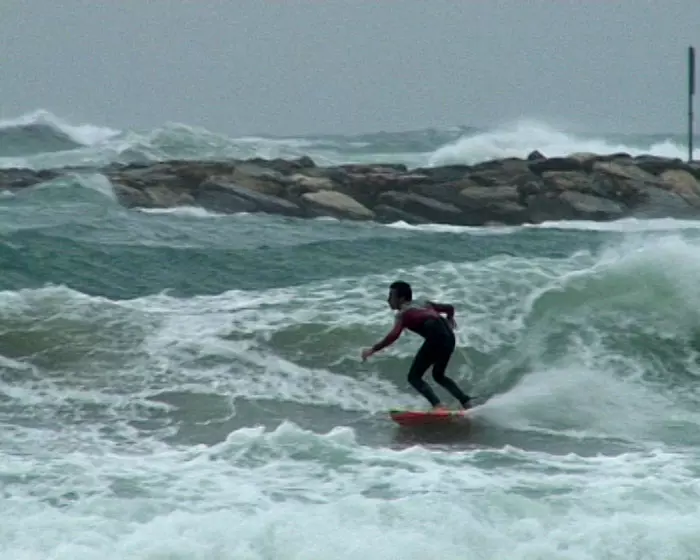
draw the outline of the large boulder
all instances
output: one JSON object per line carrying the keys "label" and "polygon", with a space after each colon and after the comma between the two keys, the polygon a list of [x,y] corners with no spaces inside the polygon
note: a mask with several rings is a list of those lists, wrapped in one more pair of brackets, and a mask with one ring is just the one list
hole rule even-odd
{"label": "large boulder", "polygon": [[344,218],[356,220],[370,220],[374,218],[374,212],[370,210],[349,196],[336,191],[323,190],[315,192],[308,192],[301,195],[301,199],[312,215],[321,216],[327,215],[339,218]]}
{"label": "large boulder", "polygon": [[479,225],[491,222],[496,222],[510,225],[528,222],[527,209],[524,204],[524,197],[516,186],[508,186],[486,187],[472,186],[461,190],[458,205],[466,217],[466,222],[470,225]]}
{"label": "large boulder", "polygon": [[302,212],[299,206],[283,198],[267,194],[241,186],[227,179],[218,179],[214,178],[203,182],[196,191],[194,201],[207,210],[231,213],[248,212],[261,212],[292,216],[300,216]]}
{"label": "large boulder", "polygon": [[575,220],[586,220],[607,221],[622,218],[625,214],[626,210],[621,204],[592,195],[575,191],[567,191],[562,193],[545,193],[528,197],[527,202],[527,214],[530,220],[535,223],[546,221]]}
{"label": "large boulder", "polygon": [[389,207],[396,208],[409,214],[420,216],[429,221],[439,223],[458,224],[463,222],[463,215],[459,208],[452,204],[435,200],[418,194],[393,191],[389,191],[381,194],[378,199],[378,203]]}

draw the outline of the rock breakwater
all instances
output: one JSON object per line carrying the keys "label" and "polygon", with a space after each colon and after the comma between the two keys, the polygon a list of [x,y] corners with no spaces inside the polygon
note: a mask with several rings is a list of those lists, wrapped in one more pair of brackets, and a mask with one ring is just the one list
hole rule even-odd
{"label": "rock breakwater", "polygon": [[166,161],[148,164],[114,164],[99,168],[73,167],[35,171],[27,169],[0,169],[0,190],[14,191],[49,182],[68,174],[100,173],[110,181],[120,203],[129,208],[164,208],[180,206],[195,206],[221,213],[260,212],[298,217],[330,216],[342,219],[388,222],[433,223],[476,226],[501,224],[515,225],[553,220],[586,220],[607,221],[631,216],[647,218],[670,217],[686,219],[700,217],[700,163],[648,155],[632,156],[624,153],[603,155],[586,153],[548,158],[535,151],[525,159],[509,158],[475,164],[411,169],[399,164],[351,164],[326,167],[317,166],[308,156],[293,160]]}

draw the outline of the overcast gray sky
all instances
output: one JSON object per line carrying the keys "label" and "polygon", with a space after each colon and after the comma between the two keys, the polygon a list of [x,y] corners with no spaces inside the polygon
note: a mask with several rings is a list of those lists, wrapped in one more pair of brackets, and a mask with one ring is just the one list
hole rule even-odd
{"label": "overcast gray sky", "polygon": [[180,122],[234,135],[257,133],[281,134],[397,130],[458,124],[489,126],[528,116],[573,129],[633,132],[684,131],[686,120],[686,49],[691,43],[700,49],[700,0],[136,0],[1,0],[0,5],[0,117],[10,118],[42,107],[76,124],[84,122],[117,127],[153,127],[169,122]]}

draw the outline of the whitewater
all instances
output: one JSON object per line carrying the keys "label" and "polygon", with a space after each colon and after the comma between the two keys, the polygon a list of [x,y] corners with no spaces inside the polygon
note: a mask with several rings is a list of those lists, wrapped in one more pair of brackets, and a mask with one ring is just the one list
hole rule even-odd
{"label": "whitewater", "polygon": [[[441,225],[380,224],[210,213],[198,208],[128,210],[117,203],[108,180],[95,174],[70,177],[0,196],[0,557],[16,560],[54,559],[419,560],[444,557],[478,559],[693,559],[700,545],[700,230],[697,221],[627,220],[612,223],[556,222],[518,227],[471,228]],[[534,149],[551,156],[587,151],[686,157],[682,138],[669,135],[575,134],[532,120],[484,131],[471,128],[297,138],[233,138],[178,123],[151,130],[117,130],[95,124],[70,123],[44,110],[0,122],[0,167],[47,167],[186,159],[310,156],[320,165],[348,162],[399,162],[411,166],[471,163],[506,156],[524,157]],[[362,363],[359,352],[389,332],[393,318],[386,304],[387,286],[395,279],[409,280],[417,294],[456,305],[458,346],[448,372],[470,393],[488,398],[469,427],[401,430],[386,417],[389,408],[427,406],[408,386],[405,375],[420,341],[407,333],[392,347]]]}

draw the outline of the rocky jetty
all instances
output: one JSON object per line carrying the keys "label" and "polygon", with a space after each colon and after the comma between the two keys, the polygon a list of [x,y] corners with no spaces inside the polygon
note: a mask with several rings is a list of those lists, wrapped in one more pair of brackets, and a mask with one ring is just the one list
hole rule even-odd
{"label": "rocky jetty", "polygon": [[417,223],[438,223],[476,226],[502,224],[511,225],[573,219],[605,221],[628,217],[656,218],[661,217],[700,218],[700,163],[647,155],[633,157],[625,153],[604,155],[586,153],[548,158],[534,151],[525,159],[509,158],[475,164],[410,169],[398,164],[353,164],[319,167],[308,156],[294,160],[168,161],[149,164],[111,165],[100,168],[66,168],[35,171],[24,169],[0,169],[0,190],[16,190],[53,180],[67,174],[100,173],[109,179],[120,202],[127,207],[162,208],[181,206],[195,206],[221,213],[260,212],[298,217],[332,216],[343,219]]}

